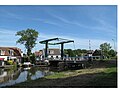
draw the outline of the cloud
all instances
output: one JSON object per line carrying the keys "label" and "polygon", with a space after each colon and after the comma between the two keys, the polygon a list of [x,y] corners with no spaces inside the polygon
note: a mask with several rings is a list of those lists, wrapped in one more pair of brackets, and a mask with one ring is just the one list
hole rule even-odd
{"label": "cloud", "polygon": [[44,21],[44,23],[45,23],[57,26],[62,26],[60,24],[56,22],[50,21],[46,20],[48,21]]}
{"label": "cloud", "polygon": [[15,36],[15,35],[17,31],[14,30],[13,32],[13,30],[0,28],[0,46],[3,47],[17,47],[21,49],[23,49],[21,50],[25,52],[25,48],[24,45],[18,44],[16,42],[18,39],[19,38]]}
{"label": "cloud", "polygon": [[48,19],[44,20],[46,19],[34,18],[30,18],[30,20],[37,21],[41,22],[41,23],[53,25],[56,26],[60,26],[58,27],[62,26],[57,22],[52,21]]}
{"label": "cloud", "polygon": [[63,23],[71,25],[78,26],[81,28],[84,28],[84,30],[91,30],[97,33],[105,32],[106,33],[114,37],[116,37],[116,32],[117,34],[116,30],[117,32],[117,27],[111,25],[107,22],[104,20],[99,18],[91,17],[92,21],[93,19],[95,23],[94,27],[93,25],[91,26],[87,24],[83,24],[82,22],[78,22],[77,20],[72,21],[68,20],[65,18],[58,15],[57,15],[50,13],[49,13],[51,16],[57,19]]}
{"label": "cloud", "polygon": [[50,14],[51,16],[65,23],[71,24],[70,23],[72,22],[64,18],[54,14]]}
{"label": "cloud", "polygon": [[[52,38],[57,38],[55,37],[67,39],[74,40],[74,43],[69,43],[65,44],[65,48],[69,48],[74,49],[74,44],[75,46],[76,50],[77,49],[81,48],[79,49],[89,49],[89,40],[91,41],[91,49],[96,50],[94,49],[99,49],[100,44],[105,43],[105,42],[110,43],[113,47],[113,43],[111,39],[111,41],[96,39],[85,39],[69,36],[66,36],[62,35],[64,36],[60,35],[52,35],[41,33],[38,39],[38,41],[40,41]],[[44,45],[42,45],[41,49],[44,48]],[[38,44],[40,45],[39,42]],[[54,45],[53,47],[55,47]]]}
{"label": "cloud", "polygon": [[[59,35],[50,34],[42,33],[40,31],[40,34],[38,38],[37,43],[34,49],[33,48],[33,52],[36,51],[40,50],[41,49],[45,48],[45,45],[44,44],[40,44],[39,41],[40,41],[52,38],[57,38],[55,37],[67,39],[74,40],[74,43],[66,43],[64,46],[64,48],[79,49],[89,49],[89,40],[91,41],[91,49],[96,50],[94,49],[99,49],[100,44],[105,43],[105,42],[110,43],[113,47],[113,43],[112,39],[111,41],[96,39],[86,39],[84,37],[84,39],[71,36]],[[16,42],[18,39],[19,38],[15,36],[16,31],[14,31],[6,29],[0,29],[0,34],[3,34],[1,35],[0,36],[0,44],[1,42],[0,46],[9,46],[18,47],[22,49],[22,51],[26,52],[24,51],[26,50],[24,46],[25,45],[16,44]],[[56,48],[60,48],[60,45],[49,45],[49,47]]]}
{"label": "cloud", "polygon": [[97,22],[99,25],[100,26],[108,30],[110,31],[108,32],[114,32],[114,30],[117,30],[117,27],[110,24],[110,23],[103,19],[99,18],[93,18],[96,22],[97,20]]}
{"label": "cloud", "polygon": [[16,33],[16,31],[6,29],[0,28],[0,36],[3,35],[12,35]]}
{"label": "cloud", "polygon": [[10,44],[13,45],[11,44],[15,45],[16,43],[17,37],[15,35],[16,31],[5,29],[1,29],[0,27],[0,46],[1,44],[8,45]]}
{"label": "cloud", "polygon": [[19,19],[19,20],[23,19],[22,16],[19,15],[12,12],[10,12],[6,10],[2,10],[2,11],[4,15],[5,16],[9,18]]}

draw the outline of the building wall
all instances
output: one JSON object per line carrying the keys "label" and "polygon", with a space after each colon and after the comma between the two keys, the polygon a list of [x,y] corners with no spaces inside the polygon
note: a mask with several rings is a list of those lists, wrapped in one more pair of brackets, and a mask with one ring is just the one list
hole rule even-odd
{"label": "building wall", "polygon": [[[49,48],[48,51],[48,58],[51,58],[56,59],[56,56],[59,60],[61,57],[60,49],[56,48]],[[38,51],[35,52],[35,56],[40,58],[40,60],[46,59],[45,58],[45,49]]]}
{"label": "building wall", "polygon": [[4,61],[7,61],[7,57],[9,56],[0,56],[0,58],[4,58]]}
{"label": "building wall", "polygon": [[[58,59],[62,58],[61,57],[60,49],[56,48],[49,48],[48,51],[48,58]],[[43,49],[43,56],[45,56],[45,49]]]}
{"label": "building wall", "polygon": [[13,47],[0,47],[0,57],[5,59],[3,60],[6,61],[9,59],[21,59],[21,50],[19,48]]}
{"label": "building wall", "polygon": [[2,60],[0,60],[0,66],[4,66],[4,61]]}
{"label": "building wall", "polygon": [[52,58],[52,56],[55,60],[57,57],[58,56],[58,58],[61,58],[61,55],[52,55],[48,55],[48,58]]}

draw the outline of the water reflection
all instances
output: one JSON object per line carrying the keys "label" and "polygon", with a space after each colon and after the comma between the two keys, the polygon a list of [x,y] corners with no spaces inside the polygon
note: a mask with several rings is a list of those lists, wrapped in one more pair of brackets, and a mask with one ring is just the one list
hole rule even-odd
{"label": "water reflection", "polygon": [[42,67],[29,67],[27,68],[17,68],[3,69],[0,68],[0,87],[7,86],[22,82],[27,81],[34,80],[45,76],[46,75],[53,74],[54,73],[52,70],[51,72],[49,67],[40,68]]}

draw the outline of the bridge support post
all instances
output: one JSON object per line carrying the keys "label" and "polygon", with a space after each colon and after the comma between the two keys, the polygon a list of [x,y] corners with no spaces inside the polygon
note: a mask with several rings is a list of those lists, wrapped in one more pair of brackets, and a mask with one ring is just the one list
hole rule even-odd
{"label": "bridge support post", "polygon": [[65,44],[61,43],[61,58],[63,61],[64,49],[64,45]]}
{"label": "bridge support post", "polygon": [[48,41],[46,42],[45,53],[45,59],[47,59],[48,53]]}

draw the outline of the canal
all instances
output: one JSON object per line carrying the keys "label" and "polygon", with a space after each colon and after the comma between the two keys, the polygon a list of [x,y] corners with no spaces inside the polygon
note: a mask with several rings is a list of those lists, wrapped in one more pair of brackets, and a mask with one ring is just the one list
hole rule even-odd
{"label": "canal", "polygon": [[54,74],[55,71],[57,71],[57,68],[53,68],[55,69],[49,67],[45,67],[33,66],[34,67],[23,68],[21,67],[17,68],[13,67],[9,68],[0,68],[0,87],[8,86],[13,85],[17,83],[26,82],[24,81],[29,81],[44,77],[44,76]]}

